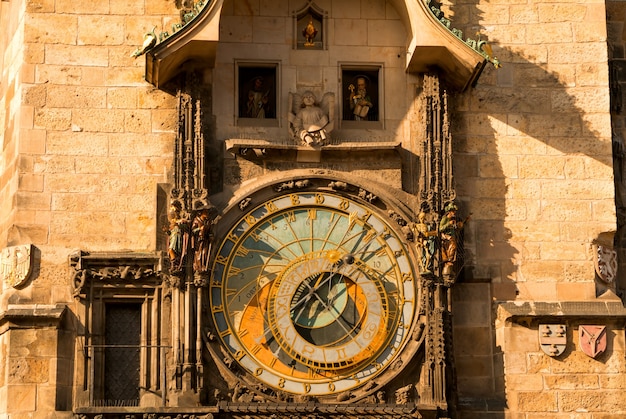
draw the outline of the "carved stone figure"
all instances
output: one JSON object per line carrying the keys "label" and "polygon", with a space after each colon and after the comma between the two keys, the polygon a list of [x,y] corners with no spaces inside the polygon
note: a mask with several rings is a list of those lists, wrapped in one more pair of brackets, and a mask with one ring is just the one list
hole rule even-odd
{"label": "carved stone figure", "polygon": [[267,108],[269,100],[269,90],[264,85],[264,81],[263,77],[259,76],[254,79],[252,88],[248,92],[245,116],[249,118],[255,118],[262,119],[266,118]]}
{"label": "carved stone figure", "polygon": [[181,202],[177,201],[173,201],[168,215],[169,221],[169,228],[167,231],[169,238],[168,253],[170,261],[170,273],[176,274],[182,271],[183,267],[183,261],[186,254],[186,243],[188,239],[188,221],[183,214]]}
{"label": "carved stone figure", "polygon": [[302,34],[305,39],[304,47],[305,46],[314,46],[314,40],[318,32],[314,25],[312,18],[310,18],[308,23],[304,29],[303,28]]}
{"label": "carved stone figure", "polygon": [[419,258],[420,270],[422,274],[432,273],[432,260],[435,250],[435,242],[437,233],[434,225],[426,220],[426,215],[423,211],[418,216],[418,222],[414,225],[415,237]]}
{"label": "carved stone figure", "polygon": [[454,265],[457,260],[458,242],[459,236],[467,220],[463,221],[457,219],[456,213],[458,208],[452,201],[444,207],[445,212],[440,221],[439,229],[441,238],[443,273],[444,277],[453,278],[456,273],[454,270]]}
{"label": "carved stone figure", "polygon": [[291,135],[305,144],[313,146],[318,145],[322,145],[326,142],[328,135],[333,129],[334,97],[334,93],[327,93],[323,95],[322,100],[318,103],[315,94],[309,90],[300,95],[296,93],[290,93],[290,102],[289,107],[290,111],[289,118]]}
{"label": "carved stone figure", "polygon": [[207,206],[198,211],[193,221],[191,229],[192,233],[192,241],[194,252],[194,264],[193,262],[194,274],[198,277],[202,277],[208,273],[210,264],[209,258],[213,239],[213,227],[217,217],[217,210],[211,206]]}
{"label": "carved stone figure", "polygon": [[374,106],[370,97],[367,92],[367,81],[365,77],[358,77],[356,89],[353,84],[348,85],[350,108],[353,112],[354,120],[361,121],[365,121],[369,120],[369,111]]}

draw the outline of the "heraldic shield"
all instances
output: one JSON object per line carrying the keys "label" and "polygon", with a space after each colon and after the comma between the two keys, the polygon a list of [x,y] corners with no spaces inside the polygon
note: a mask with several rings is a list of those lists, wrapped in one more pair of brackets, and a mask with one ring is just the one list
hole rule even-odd
{"label": "heraldic shield", "polygon": [[561,355],[565,351],[567,342],[566,326],[562,324],[539,324],[539,340],[542,350],[548,355],[554,357]]}
{"label": "heraldic shield", "polygon": [[14,288],[18,288],[24,285],[28,279],[31,271],[32,259],[32,245],[27,245],[13,246],[3,249],[0,253],[0,278]]}
{"label": "heraldic shield", "polygon": [[579,325],[579,341],[581,350],[590,357],[595,358],[606,350],[607,344],[606,326],[590,325]]}

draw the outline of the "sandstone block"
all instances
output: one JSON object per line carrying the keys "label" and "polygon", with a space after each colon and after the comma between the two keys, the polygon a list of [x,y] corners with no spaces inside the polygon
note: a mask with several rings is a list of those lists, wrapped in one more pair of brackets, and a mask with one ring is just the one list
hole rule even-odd
{"label": "sandstone block", "polygon": [[151,133],[151,110],[140,110],[136,109],[134,110],[129,110],[125,111],[124,126],[125,131],[131,133]]}
{"label": "sandstone block", "polygon": [[37,393],[35,384],[13,384],[8,386],[7,391],[7,405],[6,413],[33,412],[36,410],[36,395]]}
{"label": "sandstone block", "polygon": [[555,44],[551,45],[547,45],[549,57],[552,63],[578,63],[593,62],[598,63],[607,61],[607,53],[605,48],[602,43],[598,42],[599,43],[577,43],[559,45]]}
{"label": "sandstone block", "polygon": [[21,129],[20,132],[21,139],[19,143],[19,149],[20,153],[30,154],[37,155],[41,154],[41,155],[45,154],[46,150],[46,131],[41,129]]}
{"label": "sandstone block", "polygon": [[173,139],[168,135],[150,134],[152,135],[142,135],[127,133],[122,134],[117,134],[109,136],[109,155],[119,157],[139,156],[148,157],[160,157],[172,153]]}
{"label": "sandstone block", "polygon": [[112,109],[94,109],[89,108],[85,109],[74,109],[72,112],[72,124],[78,127],[85,132],[104,133],[108,132],[110,133],[123,132],[124,128],[124,119],[125,115],[124,111]]}
{"label": "sandstone block", "polygon": [[558,405],[557,394],[540,391],[531,391],[529,392],[519,392],[517,395],[517,406],[519,411],[526,412],[554,412],[558,411]]}
{"label": "sandstone block", "polygon": [[[76,16],[62,14],[42,13],[40,14],[27,14],[25,19],[24,36],[25,41],[29,42],[47,44],[57,44],[76,45],[76,40],[77,20]],[[63,31],[58,29],[63,27]]]}
{"label": "sandstone block", "polygon": [[104,157],[77,157],[75,160],[75,165],[76,173],[87,174],[119,174],[120,172],[119,162],[115,159]]}
{"label": "sandstone block", "polygon": [[[82,71],[80,67],[59,65],[46,65],[37,65],[36,77],[35,79],[37,83],[44,84],[49,83],[52,85],[77,85],[81,83],[82,79]],[[43,56],[43,45],[42,47],[42,58]]]}
{"label": "sandstone block", "polygon": [[334,26],[335,42],[339,45],[354,46],[359,45],[363,45],[368,38],[368,26],[358,19],[344,19],[338,18],[334,20]]}
{"label": "sandstone block", "polygon": [[540,391],[544,390],[543,377],[538,374],[511,374],[506,376],[506,386],[508,391],[517,392],[524,391]]}
{"label": "sandstone block", "polygon": [[551,200],[546,199],[542,204],[542,219],[548,221],[572,221],[587,220],[592,218],[592,205],[591,201],[583,200]]}
{"label": "sandstone block", "polygon": [[566,4],[538,4],[536,7],[541,22],[583,22],[587,16],[588,7],[584,5],[580,5],[568,3]]}
{"label": "sandstone block", "polygon": [[96,45],[100,46],[111,45],[120,45],[124,43],[125,18],[117,16],[90,15],[79,16],[77,22],[77,45]]}
{"label": "sandstone block", "polygon": [[47,44],[45,47],[46,64],[69,66],[95,66],[106,67],[108,64],[108,54],[103,54],[103,49],[99,46],[73,46],[53,44]]}
{"label": "sandstone block", "polygon": [[42,128],[54,131],[65,131],[69,129],[71,125],[71,111],[67,109],[53,108],[40,108],[35,111],[34,118],[34,128]]}
{"label": "sandstone block", "polygon": [[39,383],[46,383],[49,379],[49,360],[45,358],[9,358],[9,374],[8,381],[9,385],[18,383],[22,384]]}
{"label": "sandstone block", "polygon": [[[556,284],[554,283],[542,282],[536,282],[550,278],[555,278],[555,276],[551,275],[545,271],[533,274],[527,273],[528,269],[523,269],[518,267],[518,271],[515,273],[517,278],[521,277],[528,282],[517,282],[518,294],[518,299],[523,300],[554,301],[558,299]],[[551,269],[562,271],[562,265],[557,263],[541,262],[542,263],[531,262],[524,265],[533,265],[536,267],[540,264],[546,266]]]}
{"label": "sandstone block", "polygon": [[139,16],[145,14],[145,7],[143,2],[137,2],[133,0],[109,0],[110,8],[110,14],[113,15],[117,14],[124,15],[132,15]]}
{"label": "sandstone block", "polygon": [[26,5],[26,11],[29,13],[50,13],[54,12],[54,0],[29,0]]}
{"label": "sandstone block", "polygon": [[399,46],[404,47],[405,43],[406,35],[404,31],[397,29],[401,27],[401,22],[398,20],[389,20],[375,19],[367,21],[367,32],[368,36],[367,41],[367,45],[374,46],[381,46],[385,47],[394,46]]}
{"label": "sandstone block", "polygon": [[43,192],[44,186],[44,179],[43,175],[37,174],[27,173],[23,173],[19,175],[19,182],[18,186],[20,190],[30,192]]}
{"label": "sandstone block", "polygon": [[572,412],[576,411],[591,412],[615,412],[626,413],[623,402],[626,398],[626,391],[622,390],[605,390],[599,391],[589,390],[585,391],[558,392],[559,404],[564,412]]}
{"label": "sandstone block", "polygon": [[63,170],[68,167],[69,161],[57,158],[58,155],[77,156],[106,156],[108,152],[108,139],[106,134],[94,132],[95,133],[83,132],[73,132],[71,136],[66,133],[49,133],[46,145],[48,153],[56,156],[52,159],[47,161],[52,163],[48,171],[52,173]]}
{"label": "sandstone block", "polygon": [[130,87],[124,87],[116,88],[108,88],[106,95],[107,108],[112,109],[137,109],[137,101],[138,93],[136,88]]}
{"label": "sandstone block", "polygon": [[87,0],[79,4],[75,4],[70,0],[56,0],[56,12],[64,14],[79,14],[83,15],[96,14],[109,14],[109,3],[95,0]]}
{"label": "sandstone block", "polygon": [[562,375],[545,375],[543,378],[547,390],[569,390],[586,389],[590,390],[599,388],[599,384],[598,375],[594,374],[564,374]]}

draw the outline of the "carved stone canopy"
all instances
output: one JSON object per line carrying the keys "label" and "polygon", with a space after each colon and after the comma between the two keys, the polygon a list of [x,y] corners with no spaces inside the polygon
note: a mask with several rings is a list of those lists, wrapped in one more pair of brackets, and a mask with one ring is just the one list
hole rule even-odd
{"label": "carved stone canopy", "polygon": [[[442,17],[441,11],[430,5],[430,1],[391,0],[399,14],[409,34],[407,44],[405,68],[409,72],[423,72],[433,68],[442,69],[450,83],[458,89],[463,90],[475,83],[490,57],[485,54],[478,42],[469,39],[464,41],[462,32],[450,28],[450,21]],[[223,0],[199,0],[189,18],[178,25],[176,32],[163,38],[159,43],[146,54],[146,68],[145,79],[156,87],[160,87],[184,70],[186,62],[197,62],[204,66],[213,67],[215,61],[219,39],[219,28],[223,4]]]}

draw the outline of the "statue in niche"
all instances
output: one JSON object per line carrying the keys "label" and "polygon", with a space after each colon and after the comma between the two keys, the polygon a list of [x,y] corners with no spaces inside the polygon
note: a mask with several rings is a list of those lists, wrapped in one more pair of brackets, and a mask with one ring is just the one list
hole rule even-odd
{"label": "statue in niche", "polygon": [[334,123],[333,119],[334,109],[334,94],[329,92],[324,94],[321,101],[317,103],[317,99],[314,93],[310,91],[306,91],[302,94],[290,93],[289,98],[290,101],[289,106],[290,111],[289,118],[291,136],[308,146],[320,146],[326,143],[328,135],[333,128]]}
{"label": "statue in niche", "polygon": [[302,34],[305,39],[304,46],[307,47],[313,46],[315,45],[314,41],[316,36],[318,32],[314,25],[313,19],[310,15],[309,21],[304,29],[303,28]]}
{"label": "statue in niche", "polygon": [[418,216],[418,222],[413,225],[414,235],[419,255],[419,262],[421,274],[423,275],[432,273],[433,269],[433,256],[435,252],[435,243],[437,234],[436,227],[433,223],[427,220],[427,214],[424,212],[420,212]]}
{"label": "statue in niche", "polygon": [[465,225],[469,220],[471,214],[464,220],[459,220],[457,215],[458,207],[454,202],[448,202],[444,209],[444,214],[440,220],[439,229],[441,240],[441,248],[443,267],[442,273],[445,279],[453,280],[457,273],[455,267],[457,263],[459,250],[459,241]]}
{"label": "statue in niche", "polygon": [[168,253],[170,261],[170,273],[174,275],[182,274],[184,266],[184,260],[186,256],[186,244],[189,239],[189,221],[187,216],[183,211],[181,202],[176,200],[171,203],[168,215],[169,223],[169,228],[165,229],[169,239],[168,248]]}
{"label": "statue in niche", "polygon": [[198,209],[191,226],[192,236],[192,246],[195,252],[193,265],[194,271],[194,281],[198,286],[206,284],[210,267],[210,256],[212,244],[214,236],[213,229],[219,218],[216,207],[206,205]]}
{"label": "statue in niche", "polygon": [[357,87],[352,84],[348,86],[350,102],[350,108],[356,121],[367,121],[371,119],[369,114],[374,105],[370,96],[367,91],[368,84],[366,76],[359,76],[356,81]]}

